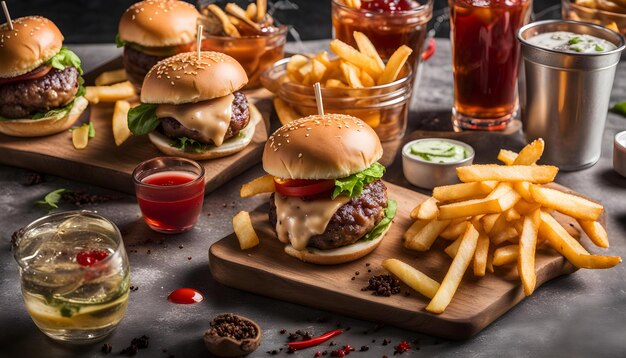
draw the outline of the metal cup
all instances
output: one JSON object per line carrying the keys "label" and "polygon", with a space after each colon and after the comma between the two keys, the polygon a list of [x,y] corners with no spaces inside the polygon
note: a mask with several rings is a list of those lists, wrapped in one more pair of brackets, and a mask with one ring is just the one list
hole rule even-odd
{"label": "metal cup", "polygon": [[[548,20],[531,23],[518,30],[518,38],[522,46],[522,54],[524,62],[525,81],[520,81],[520,97],[522,117],[526,139],[530,141],[541,137],[547,142],[542,162],[559,166],[563,170],[578,170],[591,166],[597,162],[601,154],[601,144],[616,68],[625,45],[624,39],[618,34],[601,26],[573,21]],[[579,34],[588,34],[608,41],[617,46],[615,50],[598,53],[573,53],[541,48],[525,41],[538,34],[555,31],[567,31]]]}

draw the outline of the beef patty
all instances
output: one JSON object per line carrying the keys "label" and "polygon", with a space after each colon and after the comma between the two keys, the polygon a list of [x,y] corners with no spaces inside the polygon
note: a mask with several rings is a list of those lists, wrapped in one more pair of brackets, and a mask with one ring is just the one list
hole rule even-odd
{"label": "beef patty", "polygon": [[79,71],[73,67],[67,67],[62,70],[52,69],[45,76],[35,79],[9,83],[5,85],[0,85],[0,116],[8,118],[19,119],[30,118],[34,113],[43,112],[66,105],[73,100],[78,90],[79,85],[78,81],[79,75]]}
{"label": "beef patty", "polygon": [[[381,180],[377,180],[364,187],[361,195],[354,197],[347,203],[340,207],[335,213],[328,224],[324,233],[320,235],[313,236],[309,241],[308,246],[320,249],[332,249],[351,244],[357,241],[374,228],[384,218],[384,211],[388,204],[386,187]],[[269,220],[273,227],[276,227],[277,217],[274,197],[275,193],[271,195],[270,200]],[[315,200],[315,197],[303,197],[303,201],[308,201]]]}
{"label": "beef patty", "polygon": [[140,86],[144,78],[151,68],[159,61],[166,58],[168,56],[156,56],[147,54],[128,45],[124,46],[123,63],[130,80]]}
{"label": "beef patty", "polygon": [[[250,117],[247,99],[243,93],[239,92],[235,92],[232,104],[232,108],[231,121],[224,138],[225,140],[235,136],[244,128],[248,125]],[[168,117],[169,118],[161,118],[160,129],[161,132],[168,137],[173,139],[175,138],[186,137],[205,144],[214,144],[212,142],[208,143],[201,139],[199,133],[195,130],[190,129],[185,127],[179,122],[176,119]]]}

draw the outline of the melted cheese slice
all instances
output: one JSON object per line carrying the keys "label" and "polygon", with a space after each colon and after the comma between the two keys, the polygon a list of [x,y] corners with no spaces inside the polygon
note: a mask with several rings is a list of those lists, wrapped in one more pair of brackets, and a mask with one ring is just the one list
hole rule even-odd
{"label": "melted cheese slice", "polygon": [[171,117],[175,119],[188,129],[196,130],[200,135],[201,139],[206,142],[211,141],[217,146],[222,145],[231,120],[232,112],[232,103],[234,99],[234,95],[230,94],[208,101],[204,101],[196,103],[174,105],[168,104],[161,104],[157,106],[156,113],[157,117],[162,118]]}
{"label": "melted cheese slice", "polygon": [[304,250],[308,244],[311,237],[323,233],[335,212],[342,206],[350,200],[348,196],[341,196],[334,199],[320,199],[306,202],[297,197],[286,197],[276,193],[275,200],[277,217],[276,230],[280,241],[284,243],[290,243],[297,250]]}

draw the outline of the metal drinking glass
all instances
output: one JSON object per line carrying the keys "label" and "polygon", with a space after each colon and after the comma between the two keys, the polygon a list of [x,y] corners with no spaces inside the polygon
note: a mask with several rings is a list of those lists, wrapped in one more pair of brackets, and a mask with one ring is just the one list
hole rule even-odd
{"label": "metal drinking glass", "polygon": [[[518,33],[518,38],[522,45],[522,54],[524,62],[525,81],[520,81],[521,102],[523,126],[527,141],[531,141],[541,137],[546,141],[546,147],[542,157],[542,162],[559,166],[563,170],[579,170],[593,165],[600,159],[603,134],[616,68],[625,45],[624,38],[617,33],[597,25],[572,21],[554,20],[547,20],[532,23],[520,29]],[[555,31],[564,31],[595,36],[613,43],[617,48],[610,51],[592,53],[566,52],[542,48],[528,42],[528,39],[538,34]]]}
{"label": "metal drinking glass", "polygon": [[478,2],[473,0],[449,0],[454,80],[454,93],[453,124],[457,130],[503,130],[515,115],[518,107],[517,83],[520,53],[520,47],[516,37],[517,30],[529,21],[533,0],[515,0],[507,1],[487,0]]}
{"label": "metal drinking glass", "polygon": [[129,263],[120,232],[112,222],[103,217],[87,211],[73,211],[52,214],[36,220],[20,231],[14,247],[14,256],[20,268],[21,286],[25,306],[33,321],[42,332],[54,340],[75,344],[88,343],[101,339],[114,330],[124,315],[127,307],[129,288]]}

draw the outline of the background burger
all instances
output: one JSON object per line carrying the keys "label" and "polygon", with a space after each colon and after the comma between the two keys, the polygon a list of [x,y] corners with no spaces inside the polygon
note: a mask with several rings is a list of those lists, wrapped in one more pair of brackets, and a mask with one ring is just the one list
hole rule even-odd
{"label": "background burger", "polygon": [[142,104],[131,109],[128,114],[128,124],[132,133],[136,135],[148,134],[151,141],[162,153],[200,160],[221,157],[240,151],[249,144],[254,134],[256,123],[261,119],[258,110],[249,104],[244,94],[238,91],[248,82],[246,73],[239,63],[230,56],[216,52],[201,52],[199,59],[196,52],[189,52],[173,56],[159,62],[148,73],[142,86],[141,97]]}
{"label": "background burger", "polygon": [[197,21],[200,14],[193,5],[182,1],[170,0],[149,0],[135,3],[126,10],[120,20],[116,41],[117,47],[124,47],[123,63],[129,78],[136,86],[140,87],[146,74],[157,62],[165,58],[176,54],[190,51],[195,48],[195,41],[197,30]]}
{"label": "background burger", "polygon": [[63,131],[70,128],[89,104],[83,96],[84,92],[80,59],[72,52],[63,46],[63,35],[52,21],[38,16],[16,18],[12,22],[14,29],[10,30],[8,23],[0,24],[0,132],[9,135],[23,137],[45,136]]}
{"label": "background burger", "polygon": [[275,192],[270,198],[269,220],[276,229],[278,239],[286,244],[285,252],[304,261],[319,264],[336,264],[355,260],[373,251],[382,240],[396,212],[396,202],[388,199],[385,185],[380,179],[386,169],[376,161],[382,156],[382,148],[376,133],[361,120],[352,116],[332,114],[321,116],[310,116],[292,122],[278,129],[267,141],[263,155],[263,166],[265,171],[275,177]]}

